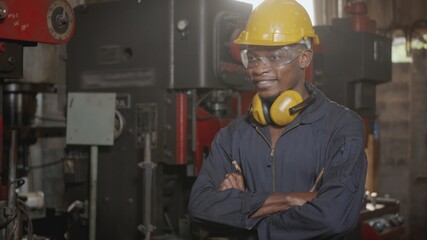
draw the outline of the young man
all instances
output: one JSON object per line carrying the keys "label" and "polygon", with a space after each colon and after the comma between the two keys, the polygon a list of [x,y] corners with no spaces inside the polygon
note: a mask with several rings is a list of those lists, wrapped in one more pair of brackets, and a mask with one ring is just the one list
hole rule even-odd
{"label": "young man", "polygon": [[193,219],[200,221],[219,223],[242,229],[255,230],[259,239],[340,239],[356,226],[362,205],[366,170],[366,157],[364,151],[364,125],[359,116],[352,111],[329,100],[314,86],[305,82],[305,70],[311,62],[313,53],[310,47],[311,43],[319,43],[308,15],[303,7],[293,0],[265,0],[250,16],[246,28],[235,42],[242,45],[242,60],[257,91],[248,115],[234,121],[218,133],[213,143],[210,155],[204,162],[202,170],[193,186],[190,199],[189,210]]}

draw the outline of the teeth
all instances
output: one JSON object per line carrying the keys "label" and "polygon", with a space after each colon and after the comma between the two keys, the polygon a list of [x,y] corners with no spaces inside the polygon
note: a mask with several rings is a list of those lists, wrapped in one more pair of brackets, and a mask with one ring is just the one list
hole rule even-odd
{"label": "teeth", "polygon": [[266,84],[270,84],[273,82],[268,80],[264,80],[262,81],[257,81],[256,84],[264,85]]}

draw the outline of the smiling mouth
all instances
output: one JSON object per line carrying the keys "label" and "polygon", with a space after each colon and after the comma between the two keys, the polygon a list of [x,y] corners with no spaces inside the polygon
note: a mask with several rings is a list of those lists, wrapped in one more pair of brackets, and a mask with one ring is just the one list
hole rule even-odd
{"label": "smiling mouth", "polygon": [[253,82],[256,87],[260,88],[264,88],[272,86],[274,83],[275,85],[276,79],[269,79],[267,80],[254,80]]}

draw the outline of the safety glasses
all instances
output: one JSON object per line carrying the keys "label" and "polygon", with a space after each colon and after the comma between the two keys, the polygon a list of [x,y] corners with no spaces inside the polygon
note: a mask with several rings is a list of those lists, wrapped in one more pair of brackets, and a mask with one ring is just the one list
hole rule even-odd
{"label": "safety glasses", "polygon": [[290,63],[298,57],[301,52],[307,49],[306,45],[302,44],[294,44],[292,45],[288,45],[278,49],[276,48],[272,50],[267,52],[264,56],[259,56],[254,52],[250,50],[246,49],[241,51],[241,57],[243,65],[247,68],[253,68],[257,66],[262,63],[270,67],[275,67],[285,65]]}

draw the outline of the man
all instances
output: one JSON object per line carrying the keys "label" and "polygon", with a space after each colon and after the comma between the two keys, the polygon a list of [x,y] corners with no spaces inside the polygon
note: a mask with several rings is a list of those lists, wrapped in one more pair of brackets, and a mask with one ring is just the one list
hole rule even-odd
{"label": "man", "polygon": [[352,111],[329,100],[314,86],[305,82],[305,70],[311,62],[313,53],[310,48],[311,42],[318,43],[318,39],[315,33],[308,15],[303,7],[293,0],[265,0],[250,16],[246,28],[235,42],[243,46],[242,61],[257,91],[248,114],[236,120],[219,132],[214,140],[210,154],[204,162],[201,172],[193,186],[190,199],[189,210],[192,218],[199,221],[223,224],[237,228],[256,231],[258,239],[339,239],[343,237],[356,226],[362,203],[366,170],[366,157],[364,151],[364,125],[359,116]]}

